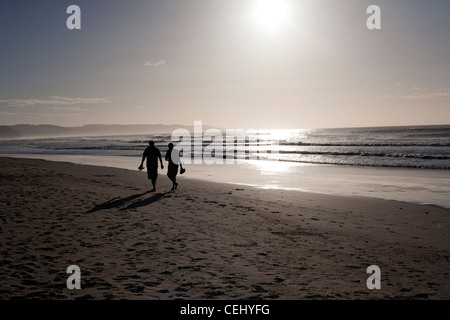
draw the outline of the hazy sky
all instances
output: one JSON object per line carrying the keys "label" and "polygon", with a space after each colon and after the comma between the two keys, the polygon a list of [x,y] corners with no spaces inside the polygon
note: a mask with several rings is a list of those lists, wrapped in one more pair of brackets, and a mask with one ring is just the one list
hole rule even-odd
{"label": "hazy sky", "polygon": [[[2,0],[0,6],[0,124],[30,123],[75,126],[91,123],[144,124],[160,123],[193,125],[194,119],[213,126],[227,128],[290,128],[446,124],[450,123],[450,0],[341,0],[213,0],[70,0],[38,1]],[[66,25],[68,6],[73,4],[81,7],[81,30],[69,30]],[[371,4],[381,7],[381,30],[369,30],[365,24],[370,15],[366,11]]]}

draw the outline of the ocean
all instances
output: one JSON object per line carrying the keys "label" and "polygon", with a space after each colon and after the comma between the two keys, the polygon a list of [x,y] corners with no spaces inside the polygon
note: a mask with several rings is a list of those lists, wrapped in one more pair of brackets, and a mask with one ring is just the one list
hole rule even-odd
{"label": "ocean", "polygon": [[[446,170],[450,170],[450,124],[439,126],[416,126],[364,128],[271,130],[260,130],[253,135],[249,134],[245,145],[234,144],[229,147],[236,150],[235,157],[268,160],[273,160],[298,163],[340,165],[351,166],[415,168]],[[167,145],[171,140],[171,133],[163,134],[50,138],[18,139],[0,141],[0,149],[2,154],[47,154],[70,155],[117,156],[140,157],[149,140],[154,140],[157,147],[164,153],[167,149]],[[183,153],[184,161],[189,163],[192,157],[201,157],[205,149],[216,149],[211,156],[220,158],[217,147],[223,145],[221,141],[211,143],[203,138],[192,135],[189,151]],[[226,156],[227,148],[225,144],[222,157]],[[194,145],[201,146],[201,149],[195,147]],[[223,141],[226,135],[223,131]],[[177,141],[172,142],[177,145]]]}
{"label": "ocean", "polygon": [[[180,189],[183,185],[183,177],[237,185],[244,187],[298,191],[349,196],[360,196],[435,205],[450,209],[450,125],[424,126],[330,129],[262,130],[247,136],[247,140],[241,145],[237,138],[234,144],[225,144],[226,132],[215,132],[223,135],[212,142],[204,137],[192,135],[183,146],[182,160],[187,171],[180,179]],[[80,164],[113,167],[137,171],[144,150],[148,145],[148,140],[153,140],[164,156],[172,133],[162,134],[42,138],[0,140],[0,155],[70,162]],[[227,150],[233,153],[232,164],[227,164]],[[207,154],[213,156],[217,163],[208,164]],[[200,159],[201,164],[195,164],[195,159]],[[144,170],[142,179],[147,179]],[[179,146],[178,140],[171,142]]]}

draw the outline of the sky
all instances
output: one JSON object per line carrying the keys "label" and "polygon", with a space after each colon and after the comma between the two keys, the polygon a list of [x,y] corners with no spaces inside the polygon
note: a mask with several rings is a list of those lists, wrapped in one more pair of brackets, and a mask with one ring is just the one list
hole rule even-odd
{"label": "sky", "polygon": [[[176,124],[191,125],[196,121],[222,128],[242,128],[281,129],[450,124],[450,1],[446,0],[222,0],[52,0],[2,0],[0,6],[0,125],[28,124],[51,124],[65,126],[80,126],[86,124]],[[369,30],[366,21],[371,17],[366,8],[376,4],[381,10],[381,29]],[[66,23],[72,14],[66,12],[70,4],[80,7],[80,29],[69,30]]]}

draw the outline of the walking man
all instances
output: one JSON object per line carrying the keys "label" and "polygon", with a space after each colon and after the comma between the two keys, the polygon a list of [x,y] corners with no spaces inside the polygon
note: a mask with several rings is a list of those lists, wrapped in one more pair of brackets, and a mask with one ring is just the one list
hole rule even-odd
{"label": "walking man", "polygon": [[143,164],[146,158],[147,160],[146,164],[147,168],[147,172],[148,178],[152,182],[153,188],[150,192],[156,191],[156,183],[158,175],[158,158],[161,165],[161,169],[165,169],[164,168],[162,161],[161,153],[160,153],[159,149],[154,146],[154,141],[149,141],[149,147],[146,148],[143,155],[140,167],[139,165],[139,170],[144,169]]}

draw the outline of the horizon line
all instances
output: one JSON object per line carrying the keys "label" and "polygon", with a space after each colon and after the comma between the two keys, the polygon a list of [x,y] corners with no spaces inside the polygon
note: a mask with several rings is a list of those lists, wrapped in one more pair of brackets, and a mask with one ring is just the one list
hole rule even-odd
{"label": "horizon line", "polygon": [[[188,124],[166,124],[158,123],[138,124],[134,123],[125,124],[113,123],[109,124],[103,123],[89,123],[81,125],[75,126],[66,126],[54,124],[48,124],[43,123],[39,124],[21,123],[15,124],[0,124],[0,126],[6,127],[23,126],[50,126],[64,128],[82,128],[88,126],[168,126],[173,127],[177,126],[182,127],[193,127],[195,124],[186,125]],[[409,124],[387,125],[379,125],[357,126],[348,126],[326,127],[314,127],[292,128],[281,128],[277,127],[269,128],[254,128],[250,127],[246,129],[265,130],[291,130],[314,129],[331,129],[372,128],[379,128],[402,127],[418,127],[441,126],[450,126],[450,122],[448,123],[426,124]],[[207,124],[202,123],[203,127],[204,126],[221,129],[225,128],[222,126],[214,126]]]}

